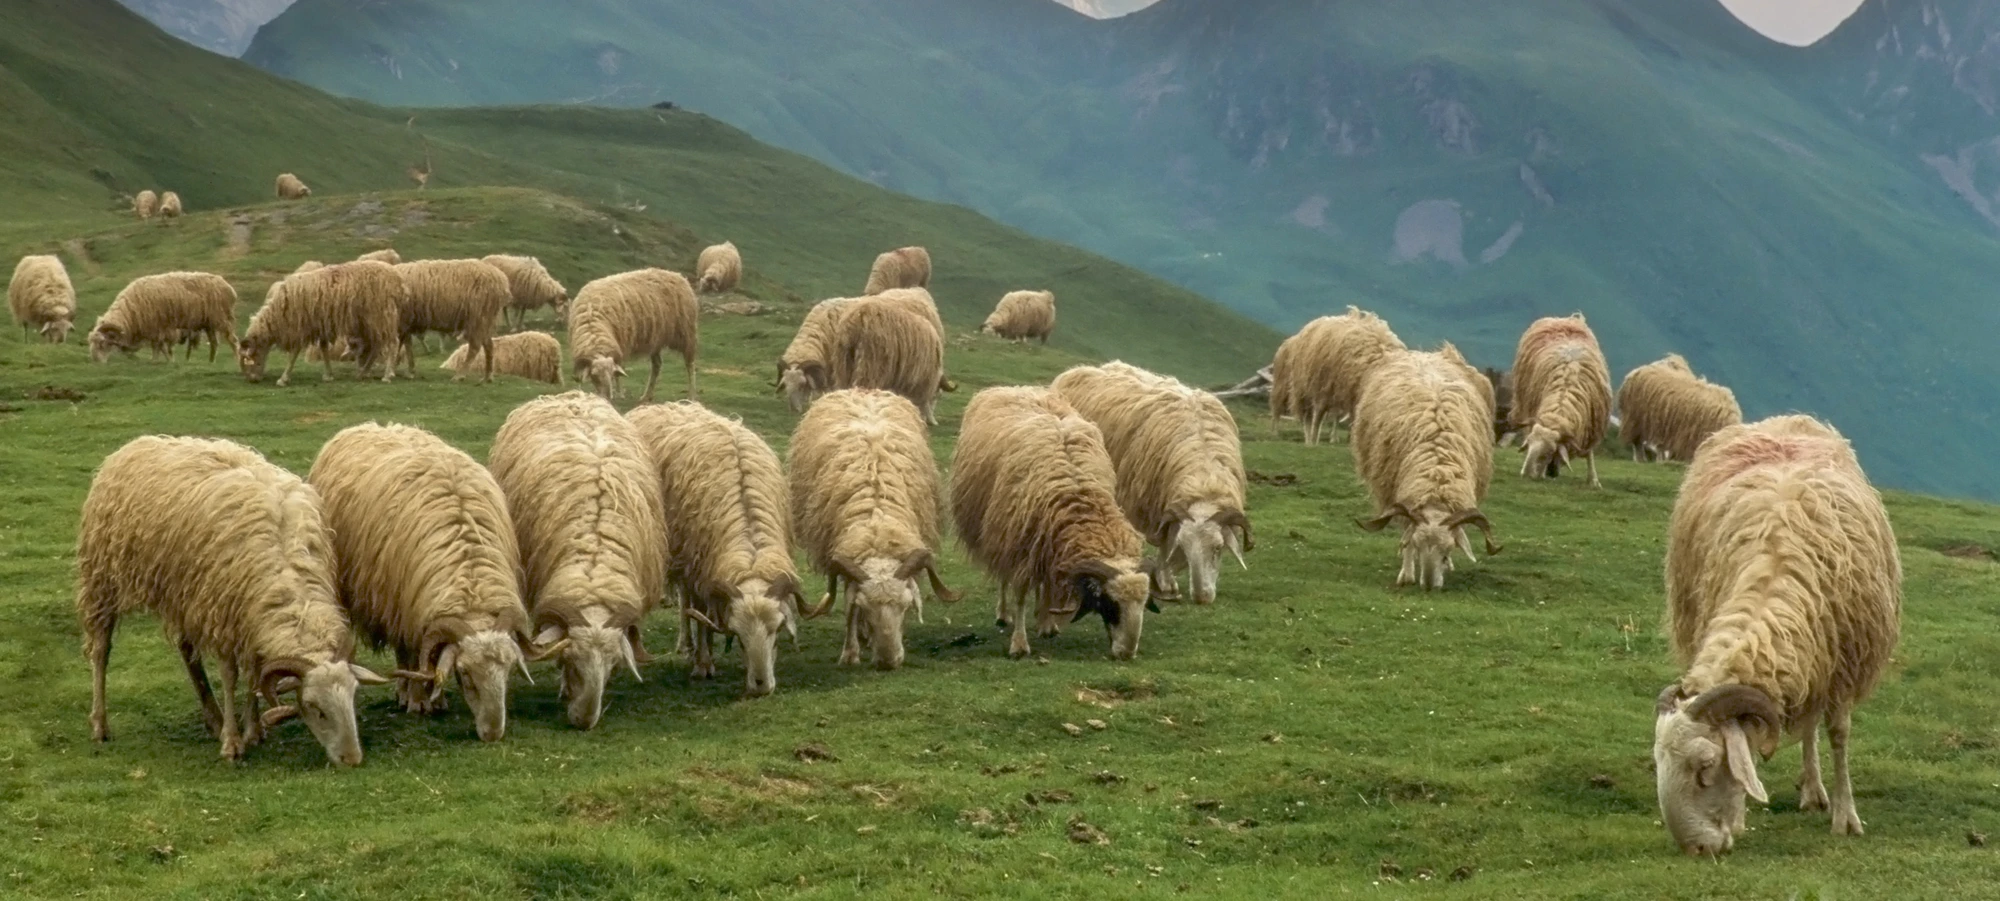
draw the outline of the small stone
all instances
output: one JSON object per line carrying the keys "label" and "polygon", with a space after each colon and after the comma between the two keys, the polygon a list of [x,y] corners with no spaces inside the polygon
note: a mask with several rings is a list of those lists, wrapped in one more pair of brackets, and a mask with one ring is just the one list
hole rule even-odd
{"label": "small stone", "polygon": [[871,835],[876,832],[878,827],[874,825],[864,825],[856,829],[856,834],[863,836]]}
{"label": "small stone", "polygon": [[1283,734],[1276,732],[1268,732],[1262,736],[1262,740],[1267,743],[1276,744],[1283,743],[1284,739]]}
{"label": "small stone", "polygon": [[809,764],[823,761],[830,762],[836,762],[840,759],[824,744],[814,742],[795,748],[794,755],[796,759]]}
{"label": "small stone", "polygon": [[1082,819],[1082,814],[1077,814],[1068,820],[1066,834],[1069,840],[1075,843],[1093,845],[1107,845],[1111,843],[1111,838],[1100,829]]}
{"label": "small stone", "polygon": [[1985,833],[1974,831],[1968,831],[1967,836],[1968,844],[1972,847],[1985,847],[1987,838]]}
{"label": "small stone", "polygon": [[1079,736],[1083,734],[1083,728],[1073,723],[1066,722],[1061,724],[1062,729],[1071,736]]}
{"label": "small stone", "polygon": [[1086,724],[1092,729],[1101,731],[1107,729],[1108,725],[1105,721],[1098,719],[1087,719]]}

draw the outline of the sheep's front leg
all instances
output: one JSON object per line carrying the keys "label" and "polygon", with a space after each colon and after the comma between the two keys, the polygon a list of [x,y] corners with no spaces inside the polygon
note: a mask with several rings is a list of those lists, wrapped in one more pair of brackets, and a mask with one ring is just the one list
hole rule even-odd
{"label": "sheep's front leg", "polygon": [[85,652],[92,668],[92,707],[89,718],[94,741],[102,742],[110,740],[108,721],[105,682],[116,617],[106,617],[103,622],[91,621],[85,639]]}
{"label": "sheep's front leg", "polygon": [[1818,723],[1816,721],[1807,727],[1802,742],[1802,768],[1798,783],[1800,794],[1799,808],[1806,811],[1828,809],[1829,800],[1821,774],[1818,752]]}
{"label": "sheep's front leg", "polygon": [[838,661],[839,665],[857,665],[861,662],[859,629],[860,611],[859,607],[850,596],[845,621],[845,636],[843,648]]}
{"label": "sheep's front leg", "polygon": [[179,649],[192,684],[202,708],[203,719],[208,730],[212,736],[219,736],[221,717],[199,652],[192,643],[184,640],[179,643]]}
{"label": "sheep's front leg", "polygon": [[[1013,626],[1013,632],[1010,643],[1009,656],[1013,658],[1026,658],[1031,652],[1028,636],[1028,591],[1022,590],[1016,593],[1008,617]],[[1006,600],[1006,590],[1003,586],[1002,591],[1003,604]]]}
{"label": "sheep's front leg", "polygon": [[1862,822],[1855,807],[1848,763],[1848,742],[1851,726],[1851,712],[1845,709],[1838,709],[1831,712],[1828,722],[1828,730],[1835,772],[1835,784],[1831,801],[1831,830],[1833,834],[1861,835],[1864,831]]}
{"label": "sheep's front leg", "polygon": [[1585,454],[1588,476],[1589,486],[1593,488],[1601,488],[1601,484],[1595,464],[1594,452],[1590,452]]}
{"label": "sheep's front leg", "polygon": [[277,386],[284,387],[288,385],[290,376],[302,352],[302,348],[301,350],[291,352],[290,357],[286,365],[276,383]]}
{"label": "sheep's front leg", "polygon": [[336,355],[331,342],[323,340],[318,343],[323,367],[322,382],[331,382],[335,378],[332,364]]}
{"label": "sheep's front leg", "polygon": [[223,687],[221,742],[221,755],[225,760],[238,761],[243,755],[245,748],[236,727],[236,698],[237,666],[235,661],[225,657],[221,662],[221,679]]}

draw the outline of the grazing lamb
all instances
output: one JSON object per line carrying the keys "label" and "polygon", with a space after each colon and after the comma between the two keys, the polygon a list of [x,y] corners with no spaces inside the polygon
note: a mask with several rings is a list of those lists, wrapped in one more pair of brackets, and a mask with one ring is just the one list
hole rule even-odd
{"label": "grazing lamb", "polygon": [[482,259],[506,275],[510,289],[510,300],[502,316],[512,330],[525,328],[528,312],[545,307],[552,309],[559,319],[566,317],[569,297],[567,290],[549,274],[546,268],[534,257],[510,255],[490,255]]}
{"label": "grazing lamb", "polygon": [[777,455],[754,432],[691,401],[638,407],[629,416],[657,467],[666,517],[674,525],[668,536],[670,583],[680,601],[683,635],[691,653],[695,679],[714,676],[713,638],[716,633],[731,633],[743,648],[748,696],[765,696],[776,690],[775,659],[780,631],[796,636],[798,621],[823,614],[833,601],[829,597],[816,609],[807,609],[789,547],[791,529],[784,476]]}
{"label": "grazing lamb", "polygon": [[[493,367],[499,373],[559,385],[563,384],[561,344],[555,337],[544,332],[529,331],[500,336],[493,339]],[[469,345],[460,345],[440,367],[463,375],[470,367],[468,360]]]}
{"label": "grazing lamb", "polygon": [[385,248],[360,254],[355,261],[374,261],[394,265],[399,264],[403,261],[399,253],[393,248]]}
{"label": "grazing lamb", "polygon": [[[1767,802],[1753,753],[1768,758],[1787,736],[1802,739],[1801,810],[1831,809],[1832,833],[1861,835],[1847,760],[1852,710],[1870,694],[1890,660],[1900,629],[1901,574],[1897,543],[1887,514],[1845,439],[1829,427],[1806,416],[1783,416],[1720,430],[1700,447],[1684,477],[1670,521],[1665,573],[1670,639],[1684,674],[1659,695],[1653,752],[1662,820],[1679,846],[1689,854],[1716,855],[1729,850],[1744,828],[1745,796]],[[1816,729],[1823,721],[1832,747],[1835,785],[1830,799],[1820,776]]]}
{"label": "grazing lamb", "polygon": [[908,246],[880,254],[874,261],[863,291],[863,295],[874,295],[893,288],[927,287],[932,273],[931,259],[926,249],[920,246]]}
{"label": "grazing lamb", "polygon": [[1516,382],[1511,427],[1516,431],[1526,430],[1522,474],[1535,479],[1555,477],[1577,455],[1587,460],[1589,485],[1600,487],[1594,460],[1594,449],[1607,433],[1612,398],[1607,366],[1597,342],[1580,312],[1567,317],[1546,317],[1532,323],[1520,340],[1512,373]]}
{"label": "grazing lamb", "polygon": [[1099,429],[1116,473],[1116,497],[1129,522],[1157,549],[1155,591],[1164,596],[1177,596],[1176,567],[1188,569],[1191,593],[1197,604],[1213,603],[1225,548],[1242,564],[1242,553],[1253,546],[1245,502],[1245,476],[1236,424],[1226,407],[1212,394],[1115,360],[1101,366],[1078,366],[1063,372],[1052,384],[1058,394]]}
{"label": "grazing lamb", "polygon": [[172,191],[166,191],[161,195],[159,203],[159,213],[163,218],[170,219],[181,217],[183,211],[182,202],[178,194]]}
{"label": "grazing lamb", "polygon": [[141,344],[168,348],[192,334],[206,335],[210,346],[210,362],[214,361],[218,338],[234,348],[236,343],[234,308],[238,297],[233,287],[221,276],[197,272],[173,272],[139,277],[124,287],[87,336],[93,361],[106,362],[115,349],[131,355]]}
{"label": "grazing lamb", "polygon": [[942,336],[934,324],[909,304],[883,295],[858,298],[840,307],[832,323],[831,355],[833,366],[831,385],[836,388],[868,388],[888,390],[903,396],[918,406],[926,423],[936,425],[934,409],[938,392],[945,383]]}
{"label": "grazing lamb", "polygon": [[651,267],[601,278],[584,285],[571,305],[568,324],[573,373],[578,382],[589,382],[601,397],[622,396],[623,360],[641,356],[649,357],[652,367],[641,403],[651,403],[659,374],[662,350],[674,350],[684,357],[688,399],[698,398],[696,363],[699,340],[699,306],[692,288],[681,274]]}
{"label": "grazing lamb", "polygon": [[1632,370],[1621,383],[1616,400],[1620,416],[1620,436],[1631,446],[1634,462],[1656,459],[1688,461],[1704,439],[1722,428],[1742,422],[1741,411],[1730,389],[1697,377],[1679,354],[1670,354],[1665,358]]}
{"label": "grazing lamb", "polygon": [[496,267],[477,259],[424,260],[395,264],[393,270],[402,281],[407,292],[399,305],[399,335],[403,356],[409,362],[411,378],[416,378],[413,336],[433,331],[457,338],[484,358],[484,382],[491,382],[493,368],[492,349],[494,326],[511,300],[508,276]]}
{"label": "grazing lamb", "polygon": [[483,465],[424,430],[405,426],[368,423],[343,429],[323,446],[306,479],[320,495],[326,524],[332,533],[339,598],[355,625],[376,647],[393,646],[398,658],[399,700],[410,713],[441,711],[445,685],[455,677],[473,713],[479,738],[493,742],[505,736],[507,683],[517,665],[525,674],[529,621],[520,593],[516,536],[501,489]]}
{"label": "grazing lamb", "polygon": [[159,196],[153,191],[148,189],[138,192],[134,199],[133,210],[141,220],[149,220],[159,211]]}
{"label": "grazing lamb", "polygon": [[62,260],[54,255],[28,255],[20,259],[8,285],[8,299],[13,318],[22,328],[25,341],[30,333],[38,333],[45,343],[66,343],[67,336],[73,328],[76,306],[75,292]]}
{"label": "grazing lamb", "polygon": [[[77,547],[77,609],[92,670],[91,730],[94,741],[108,741],[105,684],[113,631],[121,615],[142,610],[156,614],[182,657],[209,729],[219,737],[224,759],[238,759],[270,727],[300,713],[333,762],[349,767],[363,762],[354,703],[357,684],[384,684],[387,680],[353,663],[353,638],[335,595],[331,538],[315,490],[249,448],[222,440],[150,436],[135,439],[107,457],[95,476],[83,507]],[[203,664],[203,656],[215,657],[221,668],[223,703],[218,711]],[[237,695],[238,676],[250,681],[239,730]],[[279,695],[295,691],[296,704],[280,704]],[[259,696],[272,705],[259,716]]]}
{"label": "grazing lamb", "polygon": [[639,679],[639,665],[650,660],[641,642],[641,624],[665,590],[667,536],[658,475],[643,439],[609,402],[584,392],[574,391],[530,400],[510,413],[492,444],[488,466],[505,493],[526,572],[525,591],[533,615],[535,657],[560,656],[568,720],[575,728],[593,729],[603,713],[606,682],[621,661]]}
{"label": "grazing lamb", "polygon": [[924,575],[938,599],[954,603],[960,597],[944,586],[935,569],[943,498],[937,468],[920,415],[910,401],[889,392],[866,389],[834,391],[815,403],[796,427],[789,449],[790,491],[795,534],[814,565],[829,580],[825,602],[838,598],[845,583],[848,609],[841,665],[860,663],[862,641],[868,641],[876,669],[895,670],[904,660],[903,627],[910,609],[922,618],[922,591],[917,578]]}
{"label": "grazing lamb", "polygon": [[403,283],[389,264],[376,262],[348,262],[292,275],[270,286],[264,305],[251,319],[238,354],[239,364],[247,380],[257,383],[264,376],[268,355],[273,348],[287,351],[291,355],[276,384],[285,386],[300,354],[310,347],[317,349],[326,368],[323,379],[332,379],[332,360],[349,349],[351,341],[362,377],[378,364],[382,366],[384,383],[394,379],[398,308],[404,295]]}
{"label": "grazing lamb", "polygon": [[1340,438],[1339,422],[1350,418],[1365,386],[1366,379],[1389,353],[1404,349],[1403,343],[1382,319],[1373,313],[1350,306],[1342,316],[1321,318],[1325,324],[1315,331],[1315,340],[1307,346],[1301,380],[1294,396],[1294,403],[1302,404],[1306,423],[1305,443],[1318,444],[1322,425],[1330,424],[1335,444]]}
{"label": "grazing lamb", "polygon": [[1497,553],[1490,522],[1480,508],[1491,480],[1493,444],[1491,433],[1494,404],[1491,382],[1466,362],[1453,345],[1446,343],[1436,352],[1399,351],[1390,353],[1368,381],[1355,412],[1351,431],[1356,471],[1379,515],[1357,524],[1371,532],[1396,524],[1401,530],[1401,566],[1395,583],[1441,590],[1455,548],[1476,563],[1466,526],[1482,530],[1488,555]]}
{"label": "grazing lamb", "polygon": [[742,261],[739,251],[733,243],[725,242],[705,248],[700,252],[695,268],[698,278],[699,292],[705,294],[724,293],[734,290],[740,280],[742,272]]}
{"label": "grazing lamb", "polygon": [[1015,658],[1028,656],[1028,598],[1032,592],[1040,632],[1052,636],[1059,628],[1057,617],[1074,611],[1073,620],[1094,613],[1105,619],[1113,659],[1130,660],[1138,653],[1145,612],[1156,610],[1151,562],[1142,561],[1143,540],[1121,514],[1114,495],[1115,474],[1098,429],[1050,389],[1030,387],[994,387],[976,393],[965,411],[953,459],[952,506],[958,533],[970,556],[998,581],[1003,619],[1014,627],[1008,653]]}
{"label": "grazing lamb", "polygon": [[276,178],[275,189],[276,196],[282,200],[300,199],[311,196],[312,190],[292,173],[283,173]]}
{"label": "grazing lamb", "polygon": [[1035,338],[1045,346],[1056,323],[1056,302],[1053,293],[1048,291],[1013,291],[1003,296],[982,326],[981,332],[1022,343]]}

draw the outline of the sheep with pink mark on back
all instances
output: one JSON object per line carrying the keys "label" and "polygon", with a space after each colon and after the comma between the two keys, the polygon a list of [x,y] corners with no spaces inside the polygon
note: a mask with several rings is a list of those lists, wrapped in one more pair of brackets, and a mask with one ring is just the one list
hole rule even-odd
{"label": "sheep with pink mark on back", "polygon": [[1514,390],[1511,425],[1515,431],[1525,431],[1522,474],[1532,479],[1553,478],[1577,456],[1587,461],[1589,485],[1600,487],[1593,452],[1608,432],[1612,396],[1607,365],[1595,337],[1580,312],[1566,317],[1545,317],[1531,324],[1519,341],[1513,370]]}

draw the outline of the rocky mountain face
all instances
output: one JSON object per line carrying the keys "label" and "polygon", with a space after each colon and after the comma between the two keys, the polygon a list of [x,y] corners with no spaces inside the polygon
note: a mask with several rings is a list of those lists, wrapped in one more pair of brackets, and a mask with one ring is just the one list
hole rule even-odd
{"label": "rocky mountain face", "polygon": [[236,57],[248,47],[257,29],[276,17],[292,4],[293,0],[119,0],[124,5],[149,19],[166,31],[192,43],[223,55]]}
{"label": "rocky mountain face", "polygon": [[1134,12],[1158,2],[1158,0],[1053,0],[1089,16],[1100,19],[1113,18]]}

